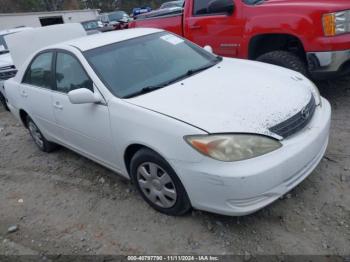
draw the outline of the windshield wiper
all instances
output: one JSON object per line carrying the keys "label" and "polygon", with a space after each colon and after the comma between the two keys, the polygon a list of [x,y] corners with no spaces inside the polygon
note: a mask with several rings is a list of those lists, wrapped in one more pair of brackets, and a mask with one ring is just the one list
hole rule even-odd
{"label": "windshield wiper", "polygon": [[127,95],[122,98],[130,98],[138,96],[144,94],[149,93],[158,89],[160,89],[166,86],[168,84],[165,84],[163,85],[149,86],[145,87],[138,91],[128,95]]}
{"label": "windshield wiper", "polygon": [[160,85],[150,86],[145,87],[138,91],[128,95],[127,95],[122,98],[130,98],[138,96],[144,94],[149,93],[162,88],[176,82],[181,80],[187,77],[197,73],[201,71],[203,71],[213,66],[219,62],[222,61],[222,57],[218,56],[216,60],[206,65],[195,69],[191,69],[186,72],[186,73],[175,78],[171,80],[161,84]]}
{"label": "windshield wiper", "polygon": [[197,73],[205,70],[211,67],[212,67],[218,62],[222,60],[222,57],[218,57],[218,60],[216,61],[214,61],[204,66],[197,68],[188,70],[186,74],[188,76],[190,76]]}

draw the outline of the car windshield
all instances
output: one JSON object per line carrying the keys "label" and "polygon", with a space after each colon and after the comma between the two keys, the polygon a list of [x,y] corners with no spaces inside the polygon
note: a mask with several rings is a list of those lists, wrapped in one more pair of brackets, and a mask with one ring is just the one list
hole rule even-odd
{"label": "car windshield", "polygon": [[97,48],[84,52],[84,54],[89,63],[110,91],[117,97],[126,98],[142,94],[144,90],[149,92],[155,89],[161,88],[180,80],[200,71],[212,66],[221,61],[220,57],[215,56],[190,42],[167,32],[160,32],[120,42]]}
{"label": "car windshield", "polygon": [[86,22],[82,22],[82,24],[85,30],[93,30],[99,28],[99,26],[98,21],[90,21]]}
{"label": "car windshield", "polygon": [[117,21],[121,20],[124,16],[128,16],[127,15],[124,11],[117,11],[119,12],[114,12],[109,14],[108,16],[110,21]]}

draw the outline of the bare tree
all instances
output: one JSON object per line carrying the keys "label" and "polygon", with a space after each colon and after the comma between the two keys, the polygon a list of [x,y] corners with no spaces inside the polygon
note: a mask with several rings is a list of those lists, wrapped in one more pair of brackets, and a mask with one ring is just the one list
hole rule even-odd
{"label": "bare tree", "polygon": [[45,6],[47,11],[56,11],[62,9],[62,8],[64,1],[65,0],[43,0],[43,2]]}

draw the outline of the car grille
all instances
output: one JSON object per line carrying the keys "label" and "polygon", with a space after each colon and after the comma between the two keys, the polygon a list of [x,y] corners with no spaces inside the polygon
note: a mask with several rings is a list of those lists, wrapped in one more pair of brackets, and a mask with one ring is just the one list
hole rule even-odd
{"label": "car grille", "polygon": [[11,69],[13,70],[1,71],[0,72],[0,80],[6,80],[15,76],[17,72],[17,70]]}
{"label": "car grille", "polygon": [[284,138],[286,138],[296,133],[302,129],[309,123],[313,116],[315,111],[316,105],[315,100],[313,94],[308,104],[299,112],[295,115],[283,122],[270,128],[269,130],[274,133]]}

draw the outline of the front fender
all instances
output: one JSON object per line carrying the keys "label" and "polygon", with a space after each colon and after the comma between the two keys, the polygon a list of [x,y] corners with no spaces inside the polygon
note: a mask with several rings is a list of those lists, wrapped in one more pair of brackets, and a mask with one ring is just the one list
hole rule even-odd
{"label": "front fender", "polygon": [[137,144],[142,145],[151,149],[161,155],[164,159],[169,160],[185,161],[189,163],[200,162],[204,157],[189,146],[185,141],[183,137],[187,135],[196,134],[206,134],[206,132],[188,124],[157,112],[128,103],[127,100],[123,100],[115,98],[109,102],[109,106],[111,126],[115,146],[117,150],[117,164],[121,169],[123,174],[127,174],[127,169],[124,162],[124,155],[126,150],[130,145]]}

